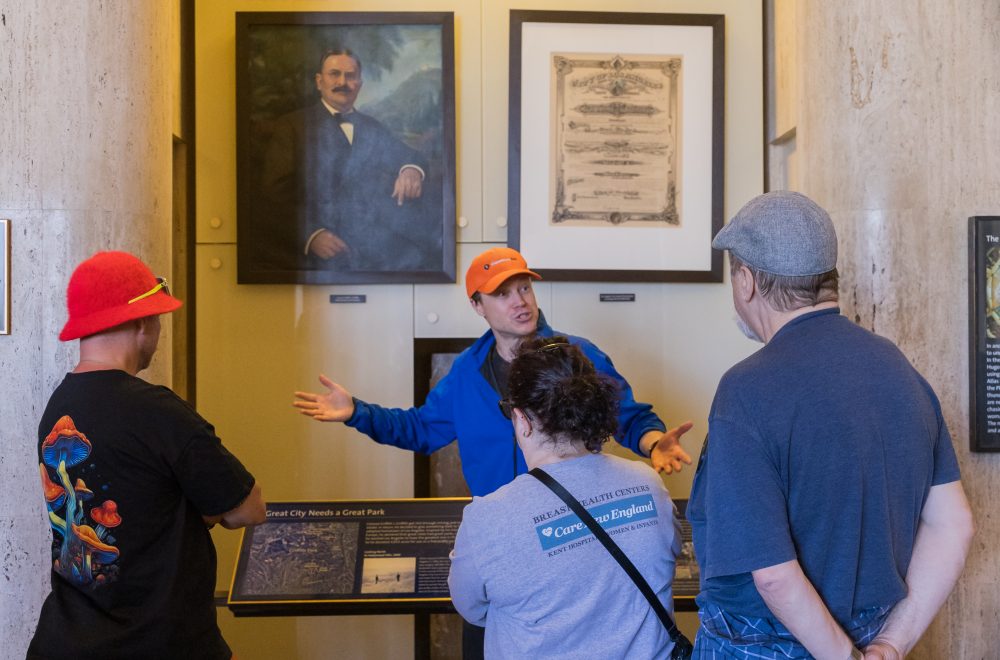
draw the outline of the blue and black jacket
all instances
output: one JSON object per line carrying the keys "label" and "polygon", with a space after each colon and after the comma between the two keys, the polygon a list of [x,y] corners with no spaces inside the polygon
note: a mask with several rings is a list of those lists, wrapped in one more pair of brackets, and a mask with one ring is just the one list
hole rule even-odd
{"label": "blue and black jacket", "polygon": [[[516,445],[511,421],[505,418],[498,407],[500,397],[480,371],[495,343],[493,332],[489,330],[456,358],[450,371],[430,392],[424,405],[407,409],[387,408],[355,399],[355,412],[346,423],[380,443],[429,454],[457,440],[465,479],[473,496],[483,496],[508,483],[527,470],[523,455]],[[639,444],[641,437],[650,430],[665,431],[665,426],[649,405],[635,400],[630,386],[614,367],[610,358],[592,343],[583,337],[569,336],[570,342],[578,346],[593,363],[597,371],[614,379],[620,388],[619,428],[615,440],[640,455]],[[538,333],[542,338],[559,334],[540,318]]]}

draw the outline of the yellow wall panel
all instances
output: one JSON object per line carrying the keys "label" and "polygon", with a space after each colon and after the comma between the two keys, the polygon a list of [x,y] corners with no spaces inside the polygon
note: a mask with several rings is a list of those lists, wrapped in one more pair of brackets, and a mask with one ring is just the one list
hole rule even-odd
{"label": "yellow wall panel", "polygon": [[[316,374],[322,370],[361,398],[395,406],[411,404],[413,337],[478,336],[486,326],[469,308],[462,280],[467,262],[488,244],[506,241],[508,11],[516,4],[502,0],[435,2],[300,2],[200,0],[196,6],[198,233],[198,390],[200,411],[217,426],[221,437],[260,479],[267,499],[405,497],[412,494],[411,454],[378,445],[342,425],[317,423],[295,414],[290,406],[292,390],[317,388]],[[236,284],[234,27],[236,11],[455,11],[456,73],[459,281],[451,285],[304,286]],[[732,325],[729,285],[542,283],[536,287],[541,307],[556,328],[591,338],[610,354],[635,386],[639,398],[651,401],[670,423],[693,418],[697,426],[685,444],[696,456],[704,433],[704,420],[719,376],[752,348]],[[626,0],[614,3],[565,1],[515,5],[519,8],[604,11],[699,12],[726,14],[726,218],[762,188],[762,91],[760,6],[740,0]],[[412,655],[412,617],[237,619],[222,617],[223,630],[241,658],[407,657]],[[220,559],[220,586],[228,587],[237,536],[220,530],[216,536]],[[637,302],[610,306],[596,302],[598,292],[637,291]],[[331,305],[327,299],[332,292],[367,295],[365,305]],[[687,497],[693,469],[666,482],[674,496]],[[691,634],[698,623],[693,615],[681,615],[680,625]]]}

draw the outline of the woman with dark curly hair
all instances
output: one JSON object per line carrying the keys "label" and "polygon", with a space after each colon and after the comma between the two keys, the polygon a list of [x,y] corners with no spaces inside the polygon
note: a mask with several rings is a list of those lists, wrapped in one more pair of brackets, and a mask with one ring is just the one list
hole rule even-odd
{"label": "woman with dark curly hair", "polygon": [[[584,524],[557,495],[530,474],[523,474],[488,496],[476,498],[466,507],[453,552],[449,584],[455,607],[470,623],[486,627],[485,652],[486,658],[669,658],[672,643],[666,629],[632,580]],[[510,367],[509,396],[499,404],[512,420],[516,438],[530,468],[542,467],[592,514],[638,569],[667,610],[672,612],[672,577],[681,539],[672,502],[658,474],[644,463],[601,454],[601,448],[616,429],[618,395],[614,383],[597,373],[587,357],[563,336],[525,340]]]}

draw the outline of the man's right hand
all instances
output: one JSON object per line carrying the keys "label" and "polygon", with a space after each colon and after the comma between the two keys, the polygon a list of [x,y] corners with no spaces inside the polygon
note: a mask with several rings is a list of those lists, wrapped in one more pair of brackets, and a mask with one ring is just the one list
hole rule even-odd
{"label": "man's right hand", "polygon": [[297,391],[293,394],[299,400],[293,402],[293,406],[299,409],[300,413],[319,421],[330,422],[344,422],[352,416],[355,408],[352,395],[343,387],[321,374],[318,379],[322,385],[327,388],[328,392],[322,394]]}
{"label": "man's right hand", "polygon": [[349,249],[347,244],[340,238],[328,230],[324,230],[314,236],[309,245],[309,252],[322,259],[329,259]]}

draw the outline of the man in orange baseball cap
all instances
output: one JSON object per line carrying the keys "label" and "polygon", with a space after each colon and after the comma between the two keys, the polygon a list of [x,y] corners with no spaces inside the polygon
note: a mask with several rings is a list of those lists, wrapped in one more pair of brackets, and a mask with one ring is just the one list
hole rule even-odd
{"label": "man in orange baseball cap", "polygon": [[[380,443],[429,454],[457,440],[463,473],[472,495],[485,496],[528,471],[523,454],[517,444],[511,422],[499,404],[506,402],[509,367],[521,339],[536,334],[544,337],[567,334],[553,330],[544,320],[534,295],[532,281],[542,277],[530,269],[521,253],[508,247],[494,247],[475,257],[466,274],[466,292],[473,310],[487,321],[490,330],[456,358],[448,374],[433,388],[423,405],[406,410],[390,409],[355,398],[343,387],[321,374],[320,381],[328,390],[324,393],[295,392],[299,412],[320,421],[344,422]],[[651,457],[654,468],[668,473],[681,469],[681,463],[691,464],[691,458],[679,444],[679,438],[692,427],[689,421],[669,431],[648,404],[636,402],[629,385],[615,369],[609,357],[585,338],[570,336],[569,340],[581,348],[599,372],[616,381],[620,392],[617,441],[643,457]],[[463,658],[483,658],[484,628],[463,622]]]}
{"label": "man in orange baseball cap", "polygon": [[[321,394],[297,392],[295,405],[301,413],[321,421],[341,421],[379,442],[429,454],[457,439],[465,478],[473,495],[486,495],[528,470],[514,440],[511,422],[502,415],[497,403],[506,396],[507,372],[519,342],[530,335],[551,336],[558,333],[547,324],[539,310],[531,282],[542,278],[528,267],[523,255],[509,247],[494,247],[475,257],[465,276],[466,290],[473,310],[487,321],[490,330],[457,358],[448,375],[434,388],[423,406],[407,410],[389,409],[354,398],[346,389],[322,375],[319,381],[329,390]],[[618,442],[643,456],[651,456],[656,469],[669,473],[692,461],[678,440],[691,426],[687,423],[669,431],[647,404],[635,402],[630,387],[603,352],[583,337],[570,337],[595,364],[595,368],[617,382],[621,390]]]}
{"label": "man in orange baseball cap", "polygon": [[229,529],[264,522],[265,510],[259,485],[241,463],[222,446],[211,425],[166,387],[152,385],[135,376],[152,362],[160,334],[160,315],[178,309],[183,303],[169,294],[166,279],[156,277],[140,259],[125,252],[101,252],[80,264],[71,276],[67,292],[69,318],[60,335],[61,341],[80,340],[80,360],[51,396],[39,426],[39,468],[52,534],[51,587],[26,657],[202,657],[228,660],[232,655],[217,626],[214,599],[216,556],[208,528],[217,523]]}

